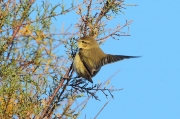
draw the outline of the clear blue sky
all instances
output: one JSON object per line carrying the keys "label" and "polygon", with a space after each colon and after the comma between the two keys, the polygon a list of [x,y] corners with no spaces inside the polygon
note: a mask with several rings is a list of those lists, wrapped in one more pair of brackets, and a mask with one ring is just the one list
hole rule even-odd
{"label": "clear blue sky", "polygon": [[[123,88],[123,90],[118,92],[113,92],[114,98],[113,100],[109,95],[109,99],[106,99],[104,95],[100,94],[101,101],[91,100],[86,107],[86,108],[81,115],[80,119],[84,119],[86,114],[86,119],[93,118],[107,101],[111,99],[109,103],[101,113],[97,119],[180,119],[180,49],[180,5],[180,1],[160,0],[125,0],[125,4],[136,4],[139,6],[133,7],[128,7],[124,11],[126,15],[122,15],[116,17],[109,25],[115,25],[119,23],[124,20],[133,20],[133,22],[130,26],[130,36],[126,37],[120,37],[120,40],[108,39],[101,47],[106,53],[128,55],[139,55],[143,57],[135,59],[124,60],[120,62],[105,66],[101,70],[98,75],[93,78],[94,82],[98,82],[99,81],[104,82],[109,77],[115,73],[116,71],[120,69],[120,71],[117,75],[113,77],[111,84],[116,88]],[[68,28],[71,22],[73,26],[77,21],[79,17],[74,13],[70,13],[72,14],[59,17],[56,22],[54,22],[55,25],[61,27],[63,23],[66,28]],[[67,20],[63,21],[63,18]]]}

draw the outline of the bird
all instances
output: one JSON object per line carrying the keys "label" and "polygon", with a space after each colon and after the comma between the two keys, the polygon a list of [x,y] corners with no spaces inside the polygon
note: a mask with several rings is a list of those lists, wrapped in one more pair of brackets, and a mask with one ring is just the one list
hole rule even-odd
{"label": "bird", "polygon": [[99,46],[98,42],[92,37],[90,36],[84,36],[86,37],[82,37],[76,42],[78,43],[78,47],[79,51],[76,54],[73,61],[73,67],[79,77],[81,77],[87,80],[92,83],[93,83],[92,77],[94,77],[100,70],[102,66],[125,59],[133,58],[137,58],[140,56],[135,56],[117,55],[107,54],[103,52]]}

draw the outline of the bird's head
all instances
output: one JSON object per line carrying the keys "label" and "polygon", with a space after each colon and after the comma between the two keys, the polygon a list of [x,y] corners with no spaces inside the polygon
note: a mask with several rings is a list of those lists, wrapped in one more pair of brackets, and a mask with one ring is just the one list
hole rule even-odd
{"label": "bird's head", "polygon": [[84,49],[88,49],[100,47],[99,46],[97,42],[94,38],[90,37],[82,37],[76,42],[78,42],[78,46],[79,50],[80,48]]}

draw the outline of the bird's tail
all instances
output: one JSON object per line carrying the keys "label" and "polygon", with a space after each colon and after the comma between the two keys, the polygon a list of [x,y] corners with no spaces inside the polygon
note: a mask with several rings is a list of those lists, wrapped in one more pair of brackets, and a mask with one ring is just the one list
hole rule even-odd
{"label": "bird's tail", "polygon": [[101,63],[103,65],[115,62],[125,59],[135,58],[139,58],[141,56],[133,56],[119,55],[115,55],[107,54],[106,57],[102,58]]}

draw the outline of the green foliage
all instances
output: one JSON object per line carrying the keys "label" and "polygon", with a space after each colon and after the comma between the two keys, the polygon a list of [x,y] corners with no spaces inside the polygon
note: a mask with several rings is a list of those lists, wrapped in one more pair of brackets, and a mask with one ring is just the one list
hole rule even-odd
{"label": "green foliage", "polygon": [[[51,76],[50,71],[56,71],[54,65],[56,58],[54,53],[53,55],[53,43],[58,41],[51,36],[51,20],[55,15],[54,10],[59,6],[57,5],[53,7],[51,5],[44,2],[39,6],[35,6],[34,1],[22,0],[24,1],[13,2],[9,1],[1,3],[0,16],[0,71],[0,117],[5,118],[11,118],[14,116],[21,118],[34,116],[39,115],[43,108],[41,100],[42,96],[47,93],[45,89],[47,88],[49,80],[48,77]],[[34,20],[31,14],[36,14],[36,18]]]}

